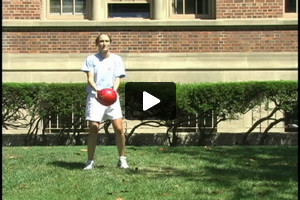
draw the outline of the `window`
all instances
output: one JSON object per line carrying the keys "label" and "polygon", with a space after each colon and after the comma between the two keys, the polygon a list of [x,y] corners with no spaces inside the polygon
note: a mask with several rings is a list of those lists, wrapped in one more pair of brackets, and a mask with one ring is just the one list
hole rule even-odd
{"label": "window", "polygon": [[189,16],[193,18],[214,18],[213,14],[214,16],[213,8],[215,4],[213,0],[173,0],[173,15],[177,17],[189,17]]}
{"label": "window", "polygon": [[298,0],[285,0],[284,3],[284,12],[283,17],[287,17],[288,19],[288,17],[295,18],[297,17],[298,19]]}
{"label": "window", "polygon": [[180,132],[198,132],[202,131],[205,133],[217,132],[217,127],[215,127],[215,124],[217,119],[215,114],[214,114],[212,110],[211,112],[204,116],[201,113],[194,115],[186,113],[179,113],[180,116],[182,116],[188,120],[184,122],[183,122],[180,127],[178,127],[177,131]]}
{"label": "window", "polygon": [[285,12],[288,13],[296,13],[297,11],[297,1],[295,0],[285,0]]}
{"label": "window", "polygon": [[125,3],[112,3],[108,4],[108,17],[111,18],[150,18],[150,4],[148,3],[133,3],[129,4]]}
{"label": "window", "polygon": [[78,17],[84,18],[84,17],[87,13],[87,4],[88,0],[48,0],[48,17],[56,19],[58,17],[63,17],[68,18],[68,16],[74,19],[75,16],[76,20]]}
{"label": "window", "polygon": [[70,14],[74,15],[77,14],[84,14],[86,11],[86,0],[50,0],[50,13],[53,14],[59,14],[61,15],[66,14]]}
{"label": "window", "polygon": [[48,133],[58,133],[63,129],[75,131],[88,131],[88,122],[84,119],[79,116],[77,116],[73,113],[69,116],[60,116],[56,114],[52,114],[44,119],[43,122],[45,125],[45,132]]}

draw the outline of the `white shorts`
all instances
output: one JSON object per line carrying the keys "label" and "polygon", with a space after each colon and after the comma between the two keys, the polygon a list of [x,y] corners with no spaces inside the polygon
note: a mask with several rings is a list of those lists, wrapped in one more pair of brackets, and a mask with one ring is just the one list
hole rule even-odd
{"label": "white shorts", "polygon": [[105,106],[99,103],[97,99],[96,98],[96,94],[89,94],[87,98],[86,109],[86,120],[90,121],[101,122],[105,121],[106,120],[111,120],[123,118],[122,114],[121,105],[120,107],[119,95],[115,103],[110,106]]}

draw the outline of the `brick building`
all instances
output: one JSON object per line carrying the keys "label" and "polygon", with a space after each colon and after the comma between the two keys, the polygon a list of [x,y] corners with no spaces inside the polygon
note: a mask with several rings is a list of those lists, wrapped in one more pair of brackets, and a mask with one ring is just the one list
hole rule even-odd
{"label": "brick building", "polygon": [[[86,56],[96,52],[94,44],[94,39],[99,32],[108,33],[113,37],[112,51],[121,55],[125,61],[128,77],[125,81],[154,81],[197,82],[243,81],[260,80],[297,80],[298,60],[298,0],[2,0],[2,11],[3,33],[2,37],[3,67],[2,73],[4,82],[86,82],[86,76],[79,70]],[[250,116],[246,116],[242,121],[220,125],[217,130],[230,131],[243,131],[253,123]],[[274,131],[282,131],[282,124]]]}

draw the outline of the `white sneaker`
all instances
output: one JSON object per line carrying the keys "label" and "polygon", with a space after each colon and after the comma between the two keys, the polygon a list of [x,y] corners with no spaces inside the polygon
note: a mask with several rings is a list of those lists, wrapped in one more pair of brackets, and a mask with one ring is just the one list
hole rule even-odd
{"label": "white sneaker", "polygon": [[84,168],[84,170],[89,170],[93,169],[95,164],[94,161],[95,160],[88,160]]}
{"label": "white sneaker", "polygon": [[125,169],[129,168],[129,164],[128,166],[126,159],[128,158],[124,156],[120,156],[120,158],[118,162],[117,166],[123,169]]}

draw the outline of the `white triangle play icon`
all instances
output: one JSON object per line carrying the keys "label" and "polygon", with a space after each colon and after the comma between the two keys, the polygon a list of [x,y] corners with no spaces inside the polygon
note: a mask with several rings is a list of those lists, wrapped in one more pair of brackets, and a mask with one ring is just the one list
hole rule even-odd
{"label": "white triangle play icon", "polygon": [[143,111],[145,111],[157,104],[160,103],[160,99],[159,99],[152,95],[144,91],[143,92]]}

